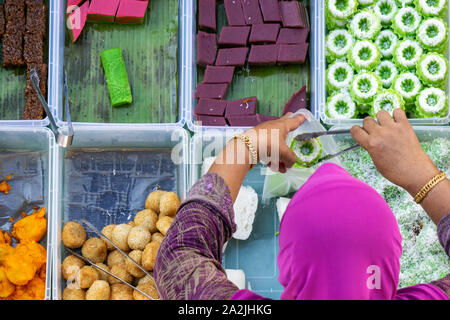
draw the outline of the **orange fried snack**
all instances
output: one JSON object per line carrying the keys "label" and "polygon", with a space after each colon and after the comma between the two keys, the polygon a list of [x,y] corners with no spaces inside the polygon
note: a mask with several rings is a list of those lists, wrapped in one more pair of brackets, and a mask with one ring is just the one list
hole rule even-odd
{"label": "orange fried snack", "polygon": [[11,298],[14,300],[43,300],[45,297],[45,283],[40,277],[36,275],[35,277],[24,286],[17,286],[15,291]]}
{"label": "orange fried snack", "polygon": [[11,186],[5,181],[7,180],[2,180],[4,181],[0,182],[0,192],[2,192],[6,194],[8,194],[11,189]]}
{"label": "orange fried snack", "polygon": [[6,275],[10,282],[17,285],[25,285],[32,280],[36,273],[38,269],[37,269],[32,256],[23,253],[17,250],[13,250],[13,252],[6,256],[4,263],[6,271]]}
{"label": "orange fried snack", "polygon": [[0,298],[6,298],[10,296],[15,290],[15,285],[11,283],[8,279],[6,275],[5,268],[0,266]]}
{"label": "orange fried snack", "polygon": [[13,237],[14,237],[20,241],[28,240],[32,240],[37,242],[41,240],[46,231],[47,226],[45,217],[46,207],[43,207],[35,213],[34,213],[21,219],[17,222],[14,225],[12,233]]}

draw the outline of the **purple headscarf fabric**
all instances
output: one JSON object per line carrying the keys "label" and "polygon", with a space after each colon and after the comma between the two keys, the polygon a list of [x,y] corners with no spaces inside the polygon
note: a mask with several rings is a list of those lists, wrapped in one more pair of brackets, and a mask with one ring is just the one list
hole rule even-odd
{"label": "purple headscarf fabric", "polygon": [[[385,300],[398,299],[448,299],[444,292],[431,284],[414,286],[397,291],[400,268],[400,258],[402,251],[402,241],[397,222],[389,206],[375,190],[350,175],[342,168],[333,164],[324,164],[318,169],[293,197],[281,221],[279,240],[280,251],[278,256],[279,280],[284,288],[281,299],[312,299],[316,300],[327,299],[339,300],[356,299],[381,299]],[[233,295],[232,299],[261,299],[261,296],[242,290]]]}

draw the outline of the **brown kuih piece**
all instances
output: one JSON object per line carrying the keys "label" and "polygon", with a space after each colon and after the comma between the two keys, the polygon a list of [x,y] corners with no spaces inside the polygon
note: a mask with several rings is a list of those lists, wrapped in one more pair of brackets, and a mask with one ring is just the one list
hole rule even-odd
{"label": "brown kuih piece", "polygon": [[281,22],[281,17],[278,4],[278,0],[259,0],[259,2],[264,21],[265,22]]}
{"label": "brown kuih piece", "polygon": [[12,21],[17,20],[23,18],[24,20],[25,16],[25,0],[5,0],[5,9],[6,17],[7,21]]}
{"label": "brown kuih piece", "polygon": [[229,26],[241,26],[246,25],[241,0],[224,0],[224,4],[228,23]]}
{"label": "brown kuih piece", "polygon": [[2,48],[3,58],[3,67],[20,67],[24,66],[22,41],[23,41],[22,34],[18,34],[6,33],[3,37],[3,44]]}
{"label": "brown kuih piece", "polygon": [[23,18],[19,18],[21,19],[7,21],[5,33],[14,34],[19,34],[23,35],[25,32],[25,19]]}
{"label": "brown kuih piece", "polygon": [[33,63],[27,65],[27,73],[26,88],[26,92],[32,92],[34,93],[35,91],[32,84],[30,76],[31,71],[33,68],[37,71],[39,78],[39,87],[41,91],[44,96],[45,97],[47,93],[47,64]]}
{"label": "brown kuih piece", "polygon": [[247,25],[260,24],[264,23],[261,12],[259,4],[259,0],[241,0],[243,9],[244,17],[245,21]]}
{"label": "brown kuih piece", "polygon": [[26,32],[31,33],[42,34],[44,37],[46,34],[46,7],[39,1],[30,1],[30,3],[27,2],[26,28]]}
{"label": "brown kuih piece", "polygon": [[309,43],[302,43],[304,44],[284,45],[279,45],[278,57],[277,62],[280,64],[301,64],[305,62],[308,51]]}
{"label": "brown kuih piece", "polygon": [[216,0],[198,0],[198,7],[199,23],[199,27],[215,31],[217,31],[216,14]]}
{"label": "brown kuih piece", "polygon": [[29,64],[27,67],[27,86],[25,90],[26,103],[24,111],[22,115],[22,120],[36,120],[43,119],[44,112],[43,107],[32,85],[30,77],[30,72],[34,67],[38,73],[40,81],[39,82],[39,86],[44,96],[46,95],[47,79],[47,64]]}
{"label": "brown kuih piece", "polygon": [[217,47],[217,38],[216,34],[212,34],[200,31],[199,31],[197,35],[197,64],[201,66],[213,65],[216,59]]}
{"label": "brown kuih piece", "polygon": [[24,39],[24,59],[27,64],[33,64],[31,63],[39,64],[43,63],[43,34],[38,34],[32,33],[34,34],[25,34]]}
{"label": "brown kuih piece", "polygon": [[308,37],[310,30],[309,28],[281,28],[278,36],[277,43],[278,44],[298,44],[307,42]]}
{"label": "brown kuih piece", "polygon": [[4,5],[2,4],[0,4],[0,35],[3,35],[5,32],[5,26],[6,22],[4,9]]}

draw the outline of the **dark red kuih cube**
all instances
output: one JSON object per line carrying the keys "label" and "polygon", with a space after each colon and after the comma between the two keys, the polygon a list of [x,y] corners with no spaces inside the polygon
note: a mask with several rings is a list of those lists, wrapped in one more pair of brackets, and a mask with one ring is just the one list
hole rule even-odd
{"label": "dark red kuih cube", "polygon": [[246,115],[242,116],[230,116],[225,118],[230,126],[245,127],[250,127],[257,126],[260,122],[260,120],[257,115]]}
{"label": "dark red kuih cube", "polygon": [[274,44],[277,40],[280,27],[280,25],[278,24],[257,24],[252,26],[252,28],[249,41],[251,43],[268,43],[273,42]]}
{"label": "dark red kuih cube", "polygon": [[245,21],[247,25],[260,24],[264,23],[262,16],[258,0],[241,0],[242,4]]}
{"label": "dark red kuih cube", "polygon": [[268,121],[277,120],[280,118],[276,116],[269,116],[265,115],[257,114],[257,116],[259,120],[260,123]]}
{"label": "dark red kuih cube", "polygon": [[195,98],[199,99],[201,98],[220,99],[224,99],[226,95],[229,85],[228,83],[222,84],[213,84],[201,83],[197,85],[197,88],[195,94]]}
{"label": "dark red kuih cube", "polygon": [[219,49],[218,56],[217,55],[216,65],[219,66],[239,66],[241,67],[245,65],[245,62],[247,57],[248,49],[247,47],[244,47],[240,48],[233,48]]}
{"label": "dark red kuih cube", "polygon": [[278,0],[259,0],[259,2],[264,22],[281,22],[281,17],[278,4]]}
{"label": "dark red kuih cube", "polygon": [[308,18],[307,14],[306,9],[303,4],[296,1],[280,1],[279,4],[282,22],[284,27],[291,27],[298,28],[309,27]]}
{"label": "dark red kuih cube", "polygon": [[207,66],[203,81],[205,83],[231,83],[233,78],[235,67],[233,66],[227,67],[229,66]]}
{"label": "dark red kuih cube", "polygon": [[299,44],[307,42],[308,37],[310,30],[309,28],[281,28],[278,37],[276,44]]}
{"label": "dark red kuih cube", "polygon": [[198,11],[199,27],[215,31],[217,31],[216,14],[216,0],[198,0]]}
{"label": "dark red kuih cube", "polygon": [[242,26],[238,27],[230,26],[226,26],[222,28],[219,39],[219,45],[227,47],[243,47],[247,46],[248,39],[251,27],[249,26]]}
{"label": "dark red kuih cube", "polygon": [[197,116],[196,117],[197,121],[201,122],[201,125],[204,126],[227,126],[227,123],[224,117],[208,116],[203,115],[199,115]]}
{"label": "dark red kuih cube", "polygon": [[228,23],[228,25],[233,26],[241,26],[246,25],[246,24],[243,12],[242,4],[241,0],[224,0],[225,9]]}
{"label": "dark red kuih cube", "polygon": [[256,115],[256,109],[258,102],[258,100],[256,96],[247,98],[232,101],[228,101],[228,103],[226,109],[225,115],[227,118],[231,116]]}
{"label": "dark red kuih cube", "polygon": [[272,44],[274,45],[252,45],[248,61],[250,65],[275,65],[277,61],[278,57],[278,45]]}
{"label": "dark red kuih cube", "polygon": [[216,57],[217,49],[217,38],[216,34],[212,34],[199,31],[197,35],[197,64],[201,66],[214,65]]}
{"label": "dark red kuih cube", "polygon": [[197,106],[195,112],[196,115],[222,116],[224,116],[225,110],[227,105],[227,101],[223,100],[220,100],[204,98],[198,101]]}
{"label": "dark red kuih cube", "polygon": [[288,45],[279,45],[278,56],[277,62],[280,64],[301,64],[305,62],[308,51],[309,43],[302,43],[304,44]]}
{"label": "dark red kuih cube", "polygon": [[283,115],[284,115],[289,112],[295,113],[296,112],[300,109],[302,108],[306,108],[307,107],[306,86],[303,86],[298,92],[294,93],[290,99],[286,104],[283,110]]}

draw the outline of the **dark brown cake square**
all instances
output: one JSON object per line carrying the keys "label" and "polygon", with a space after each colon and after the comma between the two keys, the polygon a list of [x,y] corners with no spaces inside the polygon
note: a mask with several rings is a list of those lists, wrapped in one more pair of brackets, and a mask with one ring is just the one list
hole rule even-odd
{"label": "dark brown cake square", "polygon": [[44,110],[42,105],[36,93],[33,91],[26,90],[25,94],[26,100],[25,107],[24,111],[22,115],[22,120],[38,120],[43,119],[44,114]]}
{"label": "dark brown cake square", "polygon": [[30,76],[30,73],[33,68],[37,71],[39,78],[39,87],[44,97],[46,96],[47,92],[47,73],[48,71],[47,64],[37,64],[33,63],[27,65],[27,73],[26,88],[26,92],[30,91],[35,92],[35,91],[32,84]]}
{"label": "dark brown cake square", "polygon": [[38,2],[33,2],[27,6],[26,25],[26,33],[32,33],[41,34],[45,36],[46,34],[46,7]]}
{"label": "dark brown cake square", "polygon": [[25,34],[24,39],[24,59],[27,64],[35,63],[39,64],[43,63],[43,34],[32,34]]}
{"label": "dark brown cake square", "polygon": [[23,39],[22,34],[6,33],[3,37],[2,43],[3,63],[3,67],[20,67],[24,65],[23,54],[23,49],[22,45]]}
{"label": "dark brown cake square", "polygon": [[19,18],[19,19],[7,21],[5,32],[5,33],[14,34],[21,34],[23,37],[23,35],[25,31],[25,19],[23,18]]}
{"label": "dark brown cake square", "polygon": [[4,5],[2,4],[0,4],[0,35],[3,35],[5,32],[5,26],[6,22],[4,10]]}
{"label": "dark brown cake square", "polygon": [[25,0],[6,0],[5,3],[5,12],[7,21],[13,21],[17,19],[23,18],[24,20],[25,16]]}

